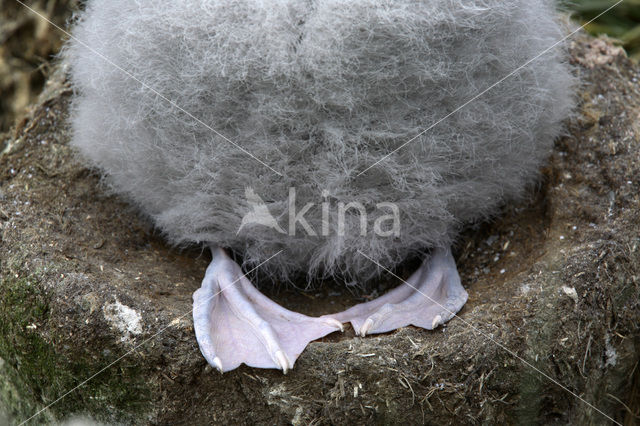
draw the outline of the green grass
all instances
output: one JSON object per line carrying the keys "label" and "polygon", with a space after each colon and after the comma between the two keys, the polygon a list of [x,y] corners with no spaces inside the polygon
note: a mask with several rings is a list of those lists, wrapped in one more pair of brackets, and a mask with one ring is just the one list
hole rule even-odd
{"label": "green grass", "polygon": [[[624,1],[585,27],[588,33],[596,36],[603,35],[607,35],[617,40],[626,50],[631,58],[636,61],[640,60],[640,0],[622,0]],[[618,0],[572,0],[567,3],[569,9],[573,11],[575,19],[582,24],[584,24],[597,16],[608,8],[616,4]]]}

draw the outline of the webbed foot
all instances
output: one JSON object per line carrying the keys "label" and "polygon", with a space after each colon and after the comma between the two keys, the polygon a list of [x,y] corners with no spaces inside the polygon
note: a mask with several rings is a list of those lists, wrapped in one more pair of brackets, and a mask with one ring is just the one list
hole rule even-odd
{"label": "webbed foot", "polygon": [[213,258],[206,272],[201,288],[194,293],[193,313],[195,334],[202,353],[210,364],[223,372],[234,369],[242,363],[255,367],[280,369],[285,373],[292,368],[296,360],[308,343],[337,330],[342,330],[342,323],[330,317],[313,318],[287,310],[260,293],[245,276],[239,266],[220,248],[212,248]]}
{"label": "webbed foot", "polygon": [[341,313],[331,316],[342,322],[350,322],[357,334],[364,336],[368,334],[382,333],[394,330],[408,325],[412,325],[431,330],[450,319],[460,310],[467,300],[468,295],[462,286],[453,257],[449,249],[435,249],[429,259],[424,261],[420,267],[408,280],[389,292],[375,300],[357,305]]}

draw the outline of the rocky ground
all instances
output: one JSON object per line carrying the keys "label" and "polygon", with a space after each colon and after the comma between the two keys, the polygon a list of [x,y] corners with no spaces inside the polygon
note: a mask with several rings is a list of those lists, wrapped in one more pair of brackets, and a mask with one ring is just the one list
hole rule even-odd
{"label": "rocky ground", "polygon": [[[198,248],[182,251],[167,246],[131,208],[101,187],[99,178],[78,161],[69,147],[65,121],[70,93],[61,68],[51,77],[38,101],[5,139],[0,165],[0,414],[11,423],[20,423],[50,405],[30,423],[49,423],[79,412],[103,422],[140,424],[225,423],[311,424],[366,423],[484,424],[488,423],[639,424],[640,416],[640,69],[628,60],[623,51],[602,40],[581,36],[571,45],[572,59],[584,84],[579,93],[579,107],[564,137],[558,140],[541,184],[524,203],[506,206],[500,219],[465,232],[455,254],[470,299],[457,318],[433,332],[412,328],[361,339],[350,329],[310,344],[289,374],[245,367],[221,375],[209,367],[197,348],[191,320],[191,294],[198,288],[209,258]],[[395,284],[389,277],[365,292],[329,284],[303,293],[283,286],[262,290],[286,306],[308,314],[330,313],[378,293]],[[399,271],[406,276],[416,264],[410,262]]]}

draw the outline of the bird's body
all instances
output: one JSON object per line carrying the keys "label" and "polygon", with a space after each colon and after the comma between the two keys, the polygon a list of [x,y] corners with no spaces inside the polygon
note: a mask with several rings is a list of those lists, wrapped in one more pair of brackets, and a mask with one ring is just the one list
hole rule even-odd
{"label": "bird's body", "polygon": [[[365,282],[412,255],[429,248],[448,248],[462,225],[491,217],[499,206],[520,196],[536,175],[571,108],[573,79],[561,51],[548,49],[564,37],[549,0],[408,0],[256,1],[90,1],[66,53],[77,94],[72,105],[73,143],[92,164],[104,172],[110,185],[137,205],[174,244],[202,242],[239,251],[248,265],[257,266],[279,279],[304,270],[312,276],[338,275]],[[397,232],[387,232],[390,224],[400,223]]]}

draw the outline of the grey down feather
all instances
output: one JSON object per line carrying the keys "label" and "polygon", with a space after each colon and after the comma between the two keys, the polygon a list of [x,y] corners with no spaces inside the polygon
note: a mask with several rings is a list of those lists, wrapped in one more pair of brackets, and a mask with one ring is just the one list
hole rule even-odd
{"label": "grey down feather", "polygon": [[[574,82],[561,43],[427,131],[430,126],[564,37],[551,0],[238,0],[234,1],[88,0],[64,54],[75,93],[71,109],[72,143],[94,168],[102,171],[108,184],[150,217],[172,244],[213,243],[242,253],[246,266],[257,264],[282,249],[283,253],[260,267],[276,278],[285,279],[296,271],[308,271],[311,276],[344,276],[366,281],[381,271],[358,251],[389,268],[424,249],[452,244],[462,225],[491,217],[502,204],[517,199],[534,179],[572,107]],[[304,217],[317,235],[298,227],[295,234],[256,224],[237,230],[248,210],[247,187],[260,197],[283,230],[288,231],[289,188],[296,188],[296,210],[314,202]],[[400,235],[380,236],[371,231],[375,219],[390,212],[375,206],[380,202],[395,203],[400,215]],[[359,211],[346,210],[343,233],[338,232],[338,203],[358,202],[366,207],[369,232],[361,236]],[[322,202],[328,204],[328,232],[322,235]],[[358,174],[389,153],[393,153],[362,174]]]}

